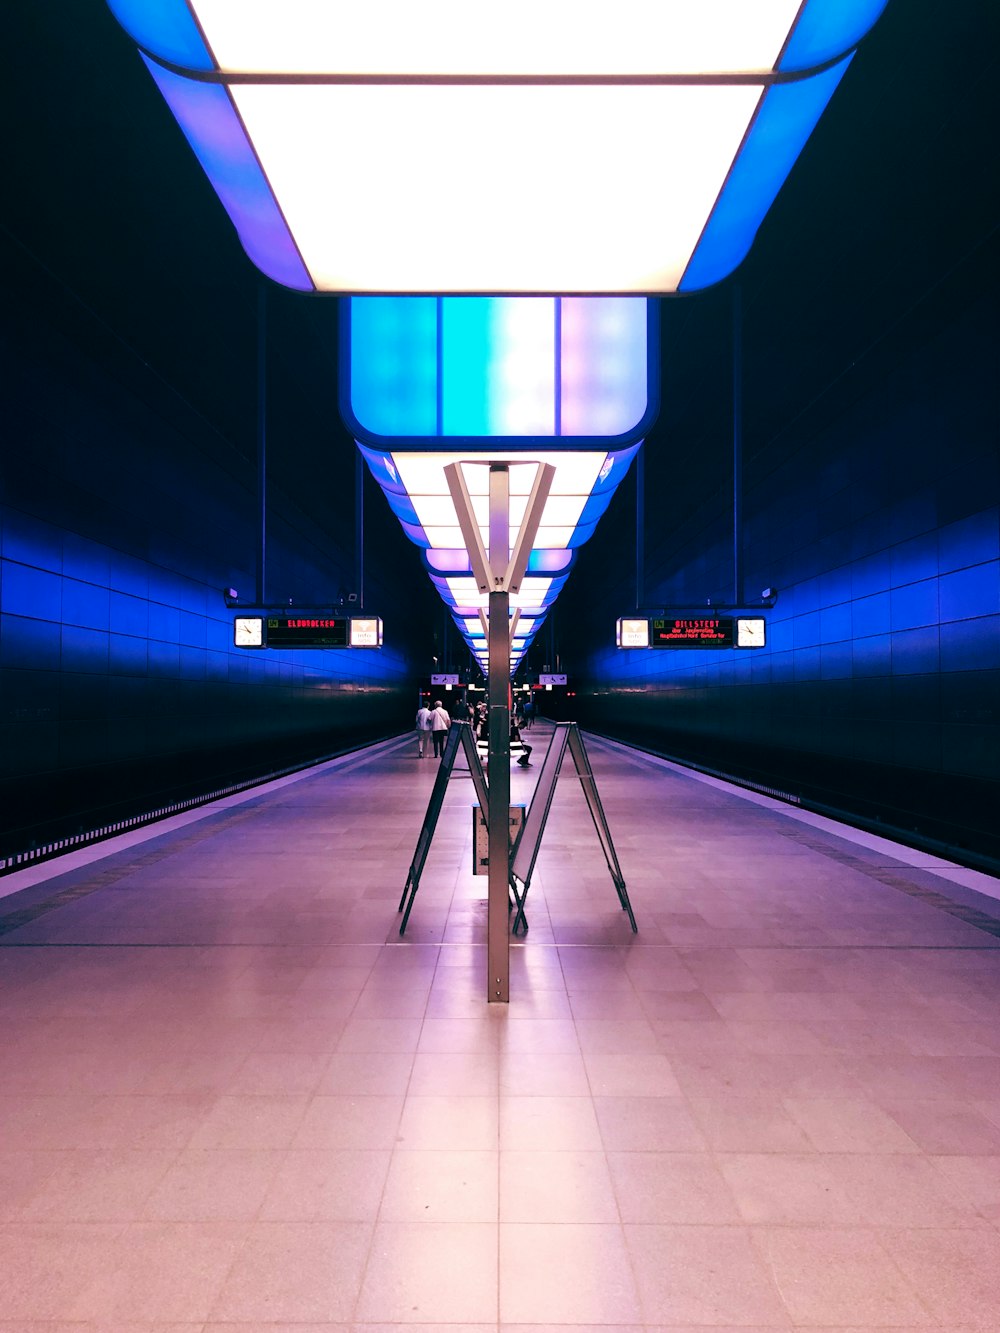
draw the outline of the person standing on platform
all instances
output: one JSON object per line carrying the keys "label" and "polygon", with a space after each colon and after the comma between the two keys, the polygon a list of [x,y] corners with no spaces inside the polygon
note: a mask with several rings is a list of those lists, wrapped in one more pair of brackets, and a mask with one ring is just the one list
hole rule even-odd
{"label": "person standing on platform", "polygon": [[432,739],[434,750],[434,757],[439,758],[443,756],[445,740],[451,724],[450,716],[443,706],[442,701],[438,700],[434,702],[434,707],[430,714]]}
{"label": "person standing on platform", "polygon": [[525,700],[523,706],[523,725],[525,729],[531,729],[535,715],[535,706],[534,699],[529,695]]}
{"label": "person standing on platform", "polygon": [[415,725],[417,744],[417,757],[421,759],[425,757],[427,738],[432,730],[432,712],[422,703],[416,715]]}
{"label": "person standing on platform", "polygon": [[522,748],[522,752],[516,761],[519,766],[528,766],[530,762],[530,756],[533,747],[523,741],[517,722],[516,718],[512,718],[511,723],[509,740],[512,745],[515,743],[520,744]]}

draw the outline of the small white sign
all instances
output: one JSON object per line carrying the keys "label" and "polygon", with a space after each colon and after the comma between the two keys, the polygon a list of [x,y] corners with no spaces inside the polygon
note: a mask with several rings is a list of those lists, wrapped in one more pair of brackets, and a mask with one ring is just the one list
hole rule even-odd
{"label": "small white sign", "polygon": [[382,631],[381,620],[377,618],[351,618],[350,627],[350,646],[355,647],[380,647],[382,640]]}
{"label": "small white sign", "polygon": [[629,618],[621,618],[618,622],[618,648],[649,648],[649,619]]}

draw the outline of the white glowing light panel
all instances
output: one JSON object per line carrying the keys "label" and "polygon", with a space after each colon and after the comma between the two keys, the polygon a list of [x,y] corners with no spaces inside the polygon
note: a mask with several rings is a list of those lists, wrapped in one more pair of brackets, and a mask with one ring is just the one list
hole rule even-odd
{"label": "white glowing light panel", "polygon": [[485,633],[479,615],[488,611],[488,594],[481,593],[473,577],[459,522],[445,475],[445,466],[458,462],[468,491],[484,548],[489,549],[489,462],[508,463],[509,507],[508,556],[513,549],[540,464],[548,463],[556,470],[519,592],[510,596],[510,609],[519,613],[512,649],[512,666],[517,665],[569,575],[575,549],[590,537],[640,446],[638,442],[622,449],[557,447],[550,449],[508,450],[492,447],[481,453],[439,447],[429,451],[358,446],[408,537],[422,549],[430,577],[452,613],[458,629],[478,659],[485,654]]}
{"label": "white glowing light panel", "polygon": [[142,48],[147,65],[230,214],[250,257],[270,276],[295,288],[336,292],[670,293],[714,284],[738,264],[847,66],[854,47],[881,11],[886,0],[688,0],[508,0],[502,5],[450,0],[418,5],[409,0],[157,0],[108,0],[113,11]]}

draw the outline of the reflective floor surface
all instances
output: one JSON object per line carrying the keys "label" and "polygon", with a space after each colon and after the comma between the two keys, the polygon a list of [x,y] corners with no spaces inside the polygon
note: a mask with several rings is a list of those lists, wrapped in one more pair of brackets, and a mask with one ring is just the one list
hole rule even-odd
{"label": "reflective floor surface", "polygon": [[[471,782],[454,778],[404,939],[396,910],[436,769],[408,737],[89,853],[0,881],[0,1333],[389,1329],[490,1333],[509,1327],[697,1331],[1000,1329],[1000,910],[995,882],[593,739],[589,749],[640,931],[631,935],[575,777],[561,779],[528,901],[529,933],[512,947],[510,1006],[485,1004],[485,878],[471,875]],[[528,796],[537,766],[513,771],[514,800]]]}

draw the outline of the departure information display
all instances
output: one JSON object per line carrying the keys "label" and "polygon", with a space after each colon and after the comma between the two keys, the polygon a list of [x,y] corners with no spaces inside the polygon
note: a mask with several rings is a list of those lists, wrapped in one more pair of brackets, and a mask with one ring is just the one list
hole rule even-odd
{"label": "departure information display", "polygon": [[383,640],[383,623],[380,617],[366,617],[335,615],[324,609],[301,608],[295,611],[262,611],[257,614],[241,614],[234,618],[234,644],[238,647],[256,649],[276,648],[291,649],[381,648]]}
{"label": "departure information display", "polygon": [[346,617],[334,617],[310,615],[291,615],[287,616],[268,616],[266,620],[266,642],[268,647],[315,647],[332,648],[349,646],[350,619]]}
{"label": "departure information display", "polygon": [[735,641],[735,619],[728,617],[706,617],[651,618],[649,643],[651,647],[685,647],[702,648],[715,647],[732,648]]}
{"label": "departure information display", "polygon": [[617,644],[619,648],[687,648],[700,649],[723,648],[763,648],[766,644],[766,620],[760,616],[678,615],[664,615],[651,618],[620,618],[617,624]]}

